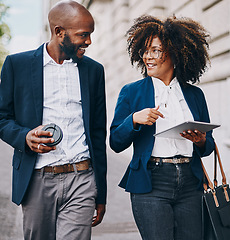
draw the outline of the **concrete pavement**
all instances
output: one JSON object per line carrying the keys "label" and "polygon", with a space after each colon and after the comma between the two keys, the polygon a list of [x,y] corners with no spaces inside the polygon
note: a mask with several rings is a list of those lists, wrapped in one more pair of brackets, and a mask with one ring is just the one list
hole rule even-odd
{"label": "concrete pavement", "polygon": [[141,238],[136,227],[131,211],[130,201],[129,194],[122,189],[117,186],[123,175],[129,162],[127,156],[123,154],[116,154],[109,150],[108,151],[108,201],[106,214],[102,223],[98,226],[93,229],[93,240],[141,240]]}
{"label": "concrete pavement", "polygon": [[0,196],[0,240],[23,240],[22,235],[21,214],[21,209],[11,202],[11,161],[13,150],[12,148],[0,140]]}
{"label": "concrete pavement", "polygon": [[[110,150],[108,150],[108,201],[106,214],[102,223],[93,229],[92,240],[142,240],[135,225],[131,211],[130,204],[129,194],[117,186],[121,178],[124,173],[129,161],[125,154],[115,154]],[[21,209],[11,202],[11,160],[13,151],[11,147],[4,143],[0,139],[0,216],[0,240],[23,240],[22,231],[22,218]]]}

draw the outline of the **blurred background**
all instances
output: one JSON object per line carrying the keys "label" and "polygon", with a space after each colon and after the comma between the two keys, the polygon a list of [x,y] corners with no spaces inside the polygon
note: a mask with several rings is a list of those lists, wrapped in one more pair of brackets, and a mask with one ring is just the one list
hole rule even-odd
{"label": "blurred background", "polygon": [[[230,115],[230,0],[164,0],[83,0],[78,2],[82,4],[89,9],[95,19],[96,25],[95,31],[92,36],[93,43],[88,49],[86,54],[100,62],[104,65],[106,73],[106,89],[107,95],[108,125],[110,125],[112,119],[117,98],[121,87],[128,82],[135,81],[141,78],[140,72],[135,68],[131,67],[126,49],[126,39],[125,34],[129,27],[133,24],[133,20],[143,14],[148,14],[163,18],[174,15],[177,17],[189,17],[201,23],[207,29],[211,36],[210,41],[210,51],[211,65],[208,70],[202,78],[199,86],[204,90],[210,113],[211,122],[221,124],[221,128],[214,130],[214,135],[220,150],[222,158],[226,167],[226,174],[230,179],[230,161],[228,157],[230,153],[230,127],[229,123]],[[47,19],[47,14],[50,8],[58,0],[44,0],[42,5],[43,7],[43,13],[41,33],[41,42],[49,40],[49,31]]]}
{"label": "blurred background", "polygon": [[[128,55],[126,51],[126,32],[133,23],[134,19],[144,14],[148,14],[163,18],[174,15],[178,17],[189,17],[199,22],[207,29],[211,36],[210,41],[210,51],[211,65],[209,69],[201,79],[199,86],[205,93],[212,123],[221,124],[220,128],[214,130],[214,136],[219,148],[228,182],[230,181],[230,161],[228,157],[230,153],[230,36],[230,0],[123,0],[79,0],[79,2],[89,9],[95,20],[95,30],[92,36],[92,44],[85,54],[104,64],[106,75],[106,86],[108,121],[108,130],[111,123],[118,94],[123,85],[142,78],[139,71],[130,64]],[[47,16],[50,9],[58,0],[0,0],[0,62],[4,61],[5,55],[37,48],[41,44],[48,41],[50,37]],[[129,195],[117,187],[117,185],[127,166],[132,152],[131,148],[121,154],[113,155],[108,146],[108,188],[109,186],[107,212],[104,222],[98,227],[94,229],[93,239],[119,239],[123,240],[132,239],[140,239],[132,217],[129,202]],[[0,162],[3,166],[0,170],[1,187],[0,194],[0,220],[5,224],[0,224],[0,235],[7,229],[15,229],[16,223],[16,234],[5,232],[5,239],[22,239],[20,234],[21,215],[20,210],[7,210],[15,207],[10,203],[11,163],[12,149],[0,141]],[[206,166],[211,177],[213,167],[212,156],[204,159]],[[10,218],[11,214],[15,218]]]}

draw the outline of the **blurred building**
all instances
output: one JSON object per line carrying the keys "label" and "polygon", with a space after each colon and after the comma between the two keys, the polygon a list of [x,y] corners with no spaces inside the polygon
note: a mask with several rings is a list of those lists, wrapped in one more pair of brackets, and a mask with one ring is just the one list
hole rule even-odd
{"label": "blurred building", "polygon": [[[175,14],[178,17],[190,17],[195,20],[200,22],[210,33],[211,37],[210,42],[210,48],[211,66],[208,71],[201,80],[200,86],[204,91],[210,112],[211,122],[221,124],[221,128],[214,130],[214,135],[219,146],[222,158],[226,167],[228,179],[230,180],[230,162],[228,162],[228,156],[230,153],[230,126],[229,122],[230,116],[230,21],[230,0],[165,0],[83,0],[77,1],[87,7],[94,17],[96,25],[92,38],[93,43],[89,48],[87,54],[104,65],[106,73],[106,80],[108,119],[108,125],[110,125],[119,91],[124,84],[140,79],[141,75],[136,69],[131,67],[126,49],[126,39],[125,34],[128,28],[133,24],[133,20],[143,14],[150,14],[162,18]],[[47,20],[47,14],[50,8],[58,0],[43,0],[44,14],[44,22],[43,26],[44,36],[43,40],[49,39]]]}

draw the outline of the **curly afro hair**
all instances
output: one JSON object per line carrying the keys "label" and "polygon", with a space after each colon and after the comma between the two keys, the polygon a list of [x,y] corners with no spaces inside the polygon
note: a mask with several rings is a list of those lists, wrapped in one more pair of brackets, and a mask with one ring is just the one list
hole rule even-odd
{"label": "curly afro hair", "polygon": [[199,82],[201,75],[206,71],[209,60],[208,51],[209,45],[206,39],[210,36],[205,29],[198,23],[189,18],[178,18],[174,17],[168,18],[164,21],[148,15],[145,15],[135,19],[134,24],[127,32],[128,39],[127,40],[128,45],[127,49],[130,56],[131,64],[136,63],[138,68],[140,68],[143,75],[147,76],[146,68],[142,58],[139,55],[139,51],[144,49],[150,46],[153,38],[158,37],[162,44],[163,48],[170,56],[175,68],[174,71],[174,75],[183,85],[189,82],[194,83]]}

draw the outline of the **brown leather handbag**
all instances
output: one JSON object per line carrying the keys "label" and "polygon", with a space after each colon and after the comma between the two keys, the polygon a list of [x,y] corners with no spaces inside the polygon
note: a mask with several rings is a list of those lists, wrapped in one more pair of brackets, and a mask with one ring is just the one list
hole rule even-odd
{"label": "brown leather handbag", "polygon": [[[226,181],[226,178],[218,149],[215,143],[214,160],[214,179],[212,183],[204,166],[202,162],[202,166],[204,173],[205,177],[204,186],[204,192],[202,200],[202,213],[203,235],[203,240],[230,240],[230,191],[229,186]],[[222,184],[218,186],[217,177],[217,161],[219,164],[220,170],[222,177]]]}

